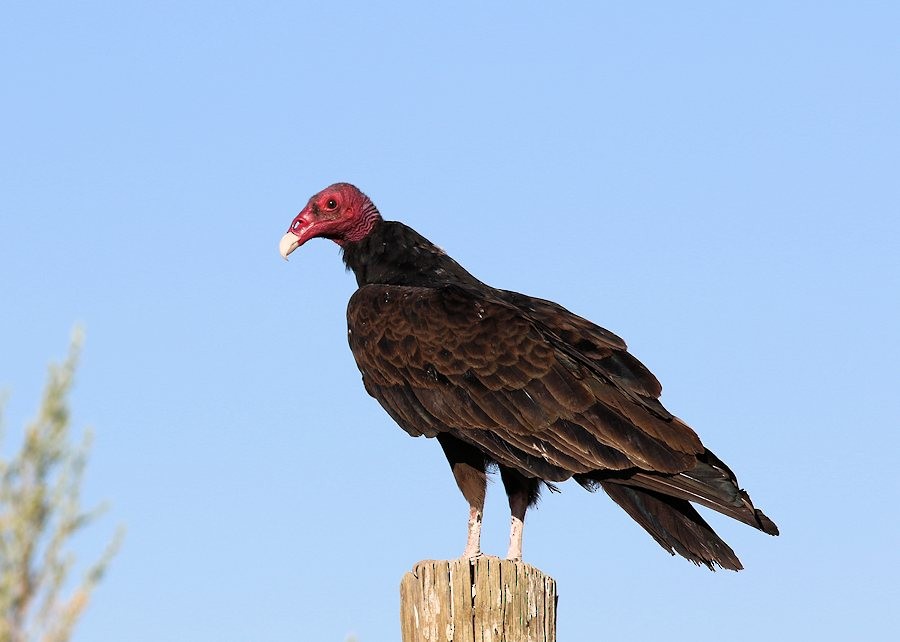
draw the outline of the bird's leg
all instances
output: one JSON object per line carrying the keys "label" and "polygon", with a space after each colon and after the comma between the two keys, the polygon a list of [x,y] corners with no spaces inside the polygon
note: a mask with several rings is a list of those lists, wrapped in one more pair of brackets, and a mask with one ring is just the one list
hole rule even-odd
{"label": "bird's leg", "polygon": [[486,487],[486,461],[480,450],[445,433],[441,433],[437,437],[451,466],[454,477],[460,490],[469,504],[468,532],[466,546],[461,558],[472,558],[481,556],[480,545],[481,529]]}
{"label": "bird's leg", "polygon": [[480,542],[482,522],[482,514],[483,506],[481,509],[474,505],[470,505],[467,543],[461,558],[467,558],[469,559],[480,556]]}
{"label": "bird's leg", "polygon": [[512,560],[522,560],[524,524],[524,520],[527,509],[527,503],[516,497],[515,501],[510,497],[511,521],[509,544],[506,558]]}
{"label": "bird's leg", "polygon": [[512,560],[522,560],[522,553],[525,515],[529,507],[537,502],[540,489],[540,480],[526,477],[517,471],[500,466],[501,475],[508,497],[511,514],[511,520],[509,546],[506,558]]}

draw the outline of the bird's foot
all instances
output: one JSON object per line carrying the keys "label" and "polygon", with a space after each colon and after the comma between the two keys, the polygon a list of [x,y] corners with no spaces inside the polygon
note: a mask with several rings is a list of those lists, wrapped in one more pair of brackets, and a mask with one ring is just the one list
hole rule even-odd
{"label": "bird's foot", "polygon": [[481,559],[490,559],[499,560],[500,558],[496,556],[485,554],[479,550],[472,552],[466,551],[458,558],[462,560],[467,559],[471,561]]}

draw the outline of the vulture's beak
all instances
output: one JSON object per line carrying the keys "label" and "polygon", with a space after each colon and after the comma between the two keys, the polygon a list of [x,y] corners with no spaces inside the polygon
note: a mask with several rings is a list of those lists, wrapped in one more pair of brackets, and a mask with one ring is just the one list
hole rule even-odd
{"label": "vulture's beak", "polygon": [[288,259],[288,255],[296,249],[300,244],[300,239],[294,234],[288,231],[282,238],[279,243],[279,251],[282,257],[286,260]]}

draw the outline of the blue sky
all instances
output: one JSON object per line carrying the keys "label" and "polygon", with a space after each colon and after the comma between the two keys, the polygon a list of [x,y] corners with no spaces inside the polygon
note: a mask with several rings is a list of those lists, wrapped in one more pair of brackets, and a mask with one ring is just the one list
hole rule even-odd
{"label": "blue sky", "polygon": [[[329,241],[310,242],[284,264],[275,247],[308,196],[338,179],[357,183],[387,217],[411,224],[488,283],[555,300],[621,335],[664,384],[663,402],[697,430],[784,533],[774,539],[718,515],[704,514],[745,563],[744,573],[710,573],[666,554],[610,500],[568,484],[528,516],[525,558],[559,581],[560,640],[693,638],[698,627],[724,639],[883,639],[896,627],[900,485],[896,482],[900,300],[900,53],[897,4],[888,2],[702,3],[460,3],[439,7],[415,3],[11,2],[0,19],[0,132],[0,389],[6,389],[6,449],[37,405],[47,361],[63,357],[72,326],[83,323],[88,339],[73,401],[76,425],[96,432],[86,486],[87,501],[110,500],[111,511],[76,542],[82,560],[94,555],[121,521],[128,537],[77,632],[77,642],[342,640],[354,633],[363,642],[398,639],[398,581],[418,559],[456,557],[464,546],[467,510],[436,443],[408,438],[365,393],[346,343],[345,307],[354,285]],[[490,487],[482,547],[493,554],[505,552],[508,516],[501,485]]]}

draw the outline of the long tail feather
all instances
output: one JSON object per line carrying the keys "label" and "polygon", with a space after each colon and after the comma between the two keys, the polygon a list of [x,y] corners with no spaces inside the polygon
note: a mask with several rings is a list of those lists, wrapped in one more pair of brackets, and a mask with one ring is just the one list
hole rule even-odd
{"label": "long tail feather", "polygon": [[743,568],[735,553],[712,529],[686,500],[666,496],[654,492],[609,481],[598,481],[603,490],[652,536],[663,548],[673,554],[677,553],[698,565],[703,564],[714,571],[716,565],[726,569],[738,571]]}
{"label": "long tail feather", "polygon": [[690,502],[698,503],[751,526],[771,535],[779,535],[778,527],[761,511],[753,506],[748,494],[740,488],[733,472],[709,450],[698,456],[694,467],[681,473],[667,474],[636,470],[608,471],[599,470],[573,476],[578,483],[592,491],[599,486],[652,536],[665,549],[711,569],[715,564],[734,571],[742,568],[737,556],[700,516]]}
{"label": "long tail feather", "polygon": [[707,451],[698,458],[698,463],[693,469],[674,475],[663,475],[641,472],[614,481],[701,504],[771,535],[779,535],[778,527],[760,510],[755,508],[748,494],[740,488],[732,471],[711,452]]}

